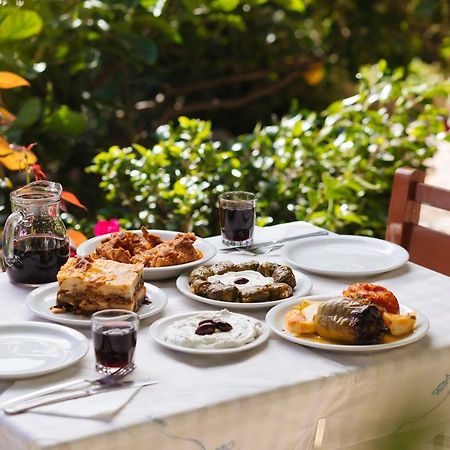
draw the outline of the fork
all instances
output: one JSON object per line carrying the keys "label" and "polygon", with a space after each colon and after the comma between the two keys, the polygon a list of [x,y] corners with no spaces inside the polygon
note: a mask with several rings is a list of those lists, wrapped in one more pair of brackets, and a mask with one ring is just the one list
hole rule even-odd
{"label": "fork", "polygon": [[102,386],[111,386],[133,371],[136,367],[134,363],[130,363],[121,367],[112,373],[93,380],[89,379],[79,379],[45,388],[5,401],[0,406],[3,407],[19,402],[32,399],[64,390],[83,384],[88,384]]}
{"label": "fork", "polygon": [[[291,236],[286,238],[278,239],[267,242],[256,244],[251,245],[247,247],[235,247],[221,248],[220,252],[226,253],[241,252],[245,251],[246,252],[254,251],[257,249],[272,247],[285,244],[287,242],[300,239],[311,237],[327,235],[330,234],[324,230],[316,231],[304,234]],[[255,253],[256,254],[266,254],[264,253]]]}
{"label": "fork", "polygon": [[280,249],[284,244],[278,244],[269,247],[265,247],[243,250],[242,249],[240,253],[246,255],[244,254],[257,255],[266,255],[270,253],[271,251]]}

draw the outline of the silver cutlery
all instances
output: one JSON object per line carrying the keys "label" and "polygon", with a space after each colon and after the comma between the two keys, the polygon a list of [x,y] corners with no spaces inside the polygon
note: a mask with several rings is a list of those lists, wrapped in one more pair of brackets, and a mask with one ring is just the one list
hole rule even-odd
{"label": "silver cutlery", "polygon": [[327,235],[329,234],[326,230],[322,230],[299,235],[292,236],[285,238],[280,239],[266,242],[252,245],[245,247],[233,247],[220,249],[220,251],[226,253],[242,251],[248,252],[252,252],[258,249],[265,247],[270,247],[278,245],[282,245],[287,242],[304,238],[318,236]]}
{"label": "silver cutlery", "polygon": [[256,255],[266,255],[275,250],[277,250],[281,248],[284,244],[280,243],[282,244],[275,244],[271,246],[269,246],[258,248],[248,250],[246,249],[241,250],[241,254]]}
{"label": "silver cutlery", "polygon": [[62,383],[35,391],[28,394],[22,395],[6,401],[0,405],[1,408],[19,402],[21,402],[65,390],[83,384],[89,384],[95,386],[110,386],[115,384],[121,379],[133,371],[135,367],[134,363],[130,363],[109,374],[96,379],[77,379],[66,383]]}
{"label": "silver cutlery", "polygon": [[45,398],[39,397],[20,404],[2,408],[6,414],[11,415],[21,413],[37,407],[53,404],[61,402],[90,396],[102,393],[119,390],[152,385],[160,383],[159,381],[151,380],[139,382],[128,381],[120,383],[94,387],[88,387],[84,389],[79,389],[74,391],[59,393],[49,397],[50,398]]}

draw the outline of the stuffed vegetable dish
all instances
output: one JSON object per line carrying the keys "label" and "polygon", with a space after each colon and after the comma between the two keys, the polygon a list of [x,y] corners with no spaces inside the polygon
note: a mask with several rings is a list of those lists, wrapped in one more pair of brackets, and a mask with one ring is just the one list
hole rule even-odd
{"label": "stuffed vegetable dish", "polygon": [[249,261],[236,264],[231,262],[221,262],[211,266],[199,266],[189,274],[189,285],[194,294],[215,300],[230,302],[253,303],[285,299],[292,296],[297,283],[295,276],[290,267],[269,262],[261,263],[257,261]]}
{"label": "stuffed vegetable dish", "polygon": [[319,339],[323,339],[331,342],[349,345],[368,345],[385,343],[407,335],[414,331],[416,320],[416,313],[400,314],[399,304],[394,294],[381,286],[367,283],[356,283],[343,291],[343,296],[336,297],[326,301],[304,301],[287,312],[285,319],[285,329],[292,334]]}

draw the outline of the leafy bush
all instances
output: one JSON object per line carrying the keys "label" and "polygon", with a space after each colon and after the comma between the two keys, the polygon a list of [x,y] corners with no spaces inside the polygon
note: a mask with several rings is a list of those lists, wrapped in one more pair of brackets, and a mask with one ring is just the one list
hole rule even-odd
{"label": "leafy bush", "polygon": [[12,143],[36,142],[39,161],[50,177],[60,180],[88,204],[93,215],[99,204],[99,197],[91,194],[97,183],[95,177],[85,175],[83,171],[100,149],[137,142],[145,146],[153,145],[153,131],[160,125],[185,115],[211,120],[215,129],[220,128],[229,136],[251,131],[257,122],[269,124],[273,115],[284,116],[295,99],[311,110],[320,111],[333,100],[350,95],[353,89],[352,77],[359,66],[386,58],[391,67],[405,66],[417,54],[429,61],[449,61],[448,2],[431,0],[376,1],[329,0],[94,0],[84,1],[38,0],[3,0],[0,10],[0,68],[20,74],[32,83],[29,92],[5,92],[5,102],[18,119],[8,131],[7,138]]}
{"label": "leafy bush", "polygon": [[[139,145],[122,148],[115,146],[97,155],[89,171],[101,175],[100,187],[106,192],[107,206],[100,212],[107,216],[120,216],[125,227],[137,227],[142,224],[152,227],[192,230],[201,235],[216,233],[218,229],[215,205],[218,194],[228,190],[246,190],[258,193],[258,224],[277,223],[296,219],[309,221],[335,231],[383,236],[393,173],[399,166],[423,167],[423,161],[434,153],[436,139],[449,138],[445,132],[447,111],[432,103],[439,97],[447,97],[450,92],[450,84],[418,61],[411,65],[408,76],[401,68],[390,72],[384,60],[375,65],[364,67],[358,75],[358,89],[354,96],[333,103],[322,112],[300,111],[266,127],[257,126],[253,132],[226,142],[214,141],[210,122],[181,117],[176,124],[160,126],[157,131],[158,143],[149,149]],[[427,70],[428,83],[424,81],[423,70]]]}

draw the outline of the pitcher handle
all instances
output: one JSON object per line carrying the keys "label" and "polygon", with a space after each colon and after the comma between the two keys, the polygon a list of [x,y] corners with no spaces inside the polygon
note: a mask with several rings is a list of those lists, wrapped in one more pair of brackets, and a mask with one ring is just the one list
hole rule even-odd
{"label": "pitcher handle", "polygon": [[3,254],[4,264],[9,265],[5,262],[14,257],[14,231],[17,226],[25,217],[24,213],[20,210],[17,210],[9,215],[4,226],[3,235]]}

